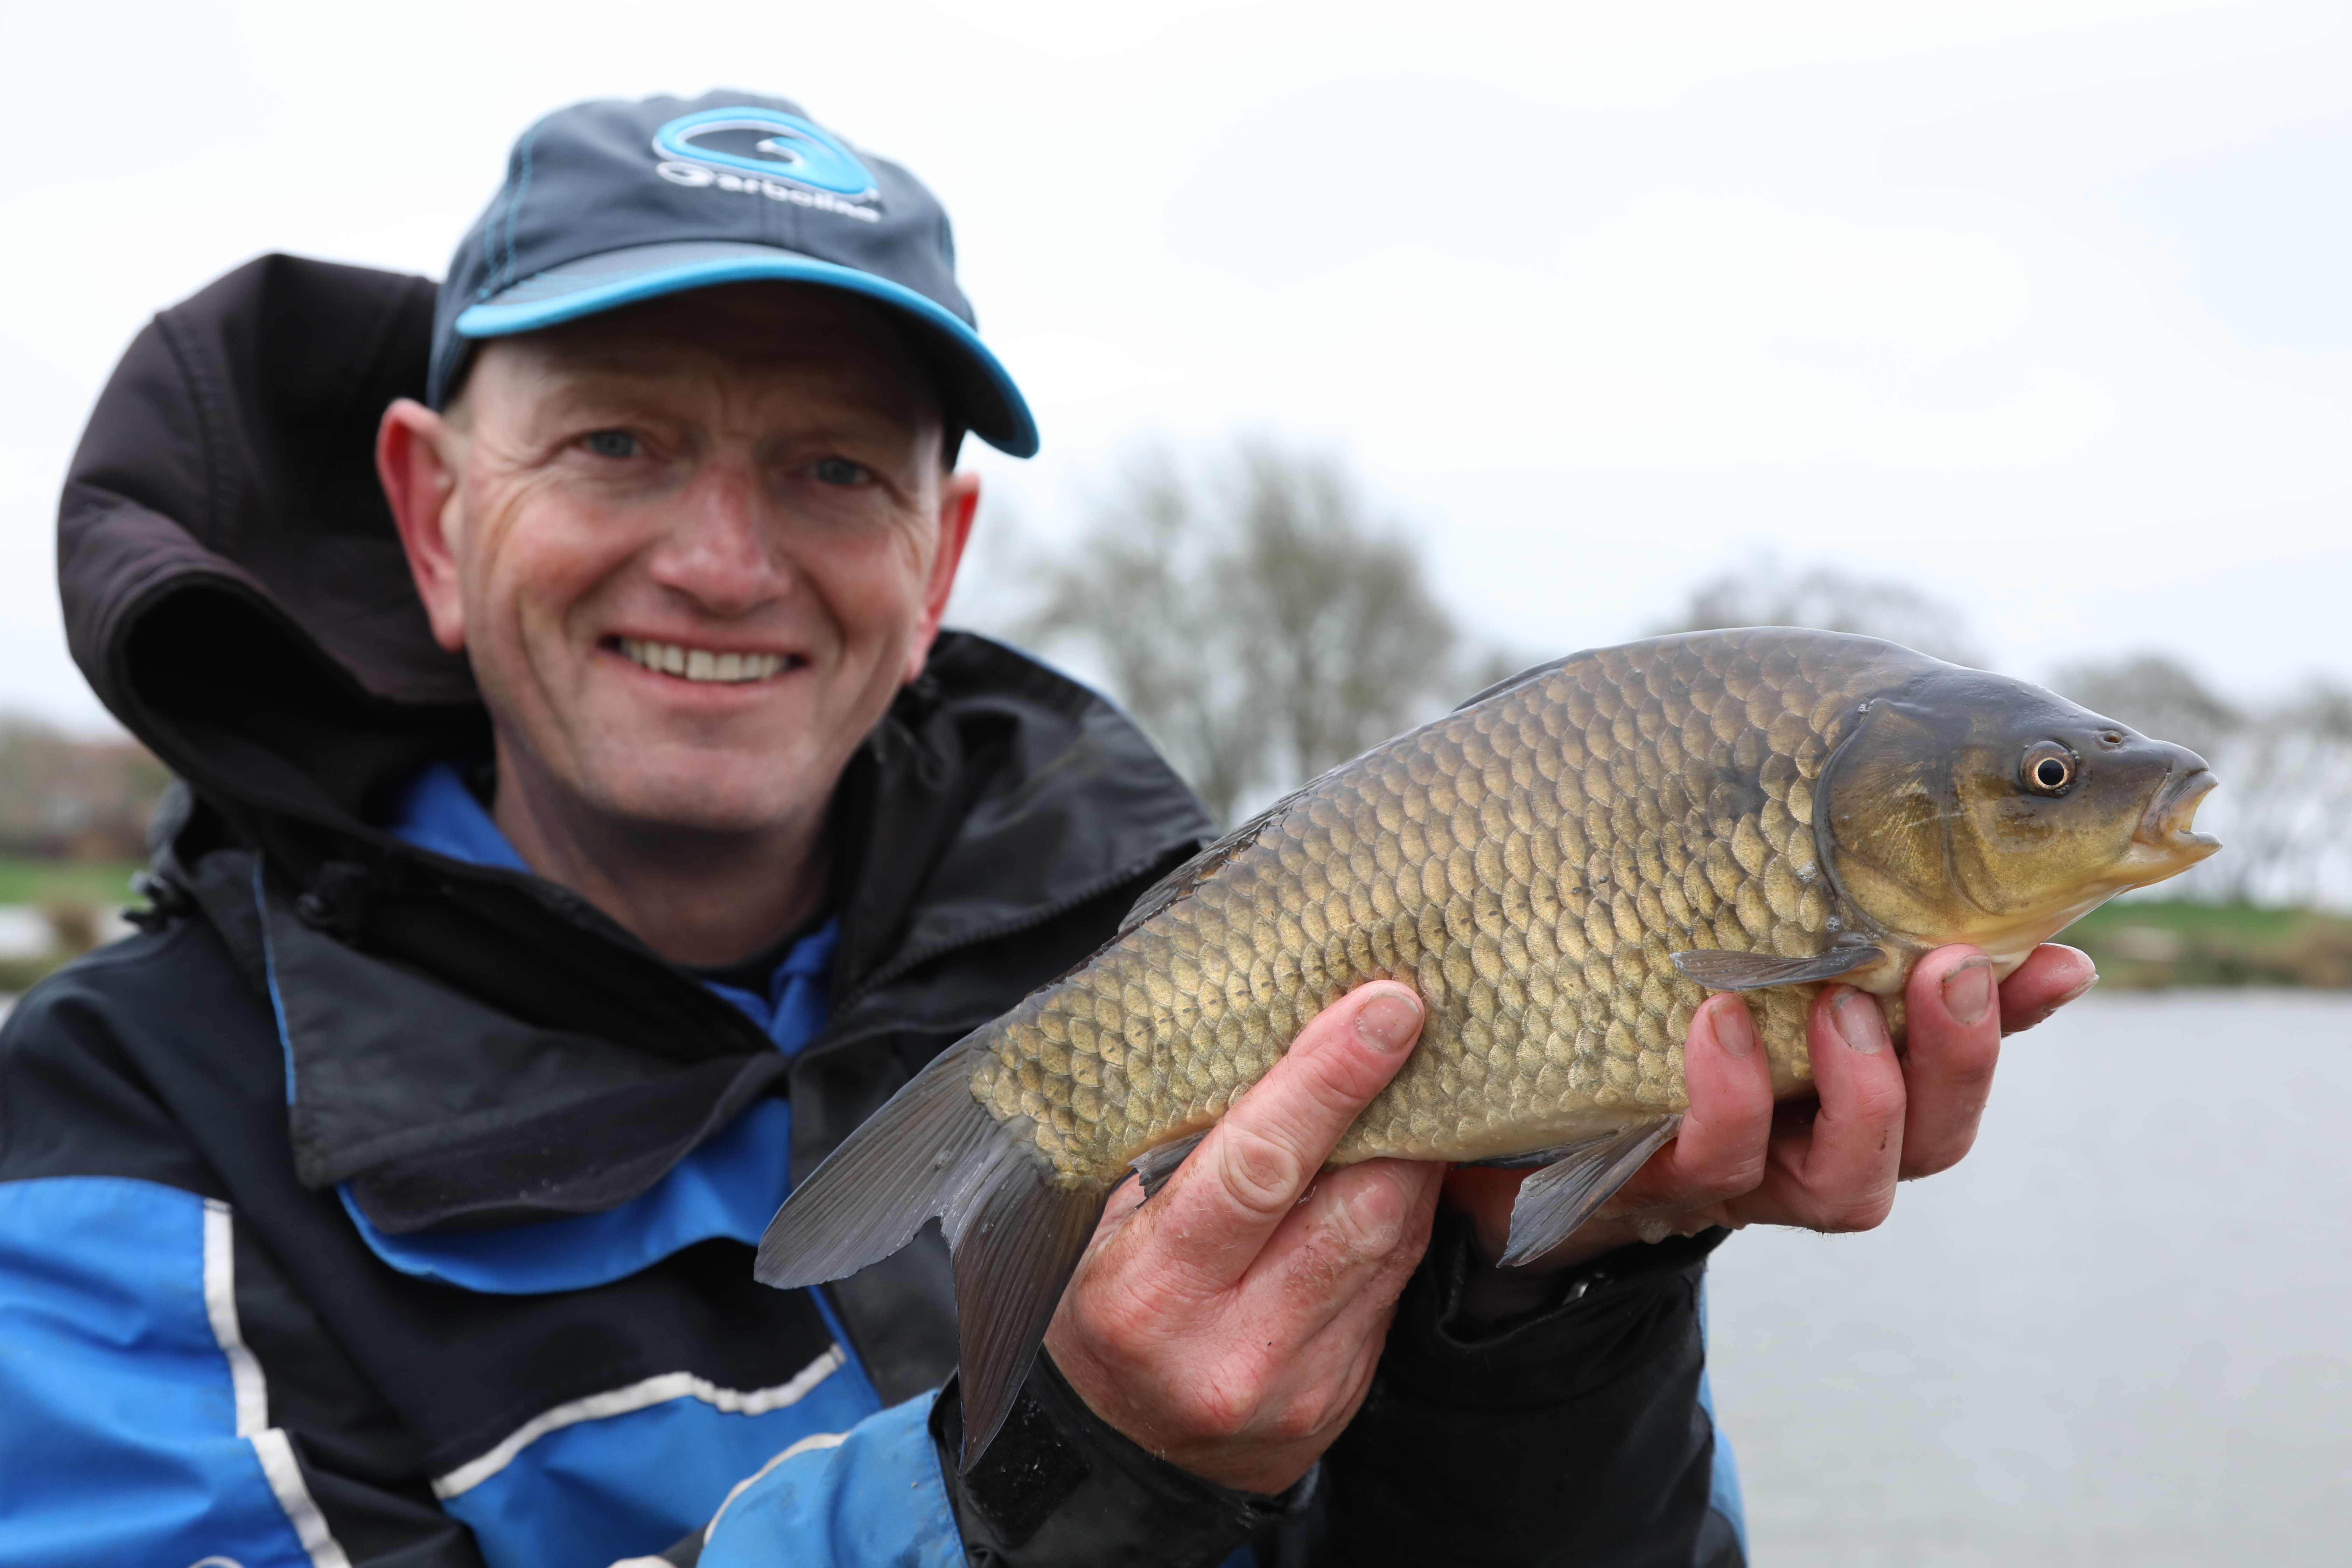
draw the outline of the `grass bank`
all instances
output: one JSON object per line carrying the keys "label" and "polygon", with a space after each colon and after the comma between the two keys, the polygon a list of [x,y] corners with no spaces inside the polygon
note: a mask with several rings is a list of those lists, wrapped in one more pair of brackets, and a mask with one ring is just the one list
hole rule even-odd
{"label": "grass bank", "polygon": [[41,910],[55,933],[47,952],[0,958],[0,994],[18,994],[51,971],[88,949],[98,937],[100,914],[135,901],[129,884],[131,875],[142,867],[137,862],[66,861],[0,857],[0,906],[19,906]]}
{"label": "grass bank", "polygon": [[0,905],[40,906],[56,903],[79,902],[97,907],[115,907],[133,902],[129,885],[131,876],[144,867],[141,862],[81,862],[0,857]]}
{"label": "grass bank", "polygon": [[2331,988],[2352,988],[2352,919],[2322,911],[2173,900],[2135,900],[2107,904],[2068,929],[2057,940],[2083,948],[2097,962],[2105,986],[2150,989],[2180,986],[2289,985]]}

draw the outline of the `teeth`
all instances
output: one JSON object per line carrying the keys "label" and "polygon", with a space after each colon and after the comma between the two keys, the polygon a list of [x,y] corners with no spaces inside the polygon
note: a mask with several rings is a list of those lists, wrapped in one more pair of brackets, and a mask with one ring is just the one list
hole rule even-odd
{"label": "teeth", "polygon": [[631,660],[648,669],[683,677],[691,682],[743,683],[767,679],[780,671],[787,662],[784,656],[775,654],[717,652],[626,637],[619,638],[620,650]]}

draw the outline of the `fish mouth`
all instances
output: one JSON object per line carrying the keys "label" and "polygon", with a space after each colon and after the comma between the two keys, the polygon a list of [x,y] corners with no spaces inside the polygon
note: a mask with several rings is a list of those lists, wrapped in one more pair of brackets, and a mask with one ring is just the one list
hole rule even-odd
{"label": "fish mouth", "polygon": [[2134,834],[2135,845],[2201,859],[2221,847],[2217,836],[2194,830],[2192,821],[2200,803],[2220,782],[2210,770],[2202,768],[2169,778],[2150,801]]}

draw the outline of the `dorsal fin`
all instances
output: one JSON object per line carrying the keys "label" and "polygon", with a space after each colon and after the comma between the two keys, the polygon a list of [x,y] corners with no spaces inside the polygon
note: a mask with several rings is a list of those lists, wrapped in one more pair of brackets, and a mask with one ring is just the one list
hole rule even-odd
{"label": "dorsal fin", "polygon": [[1323,781],[1320,775],[1274,803],[1263,811],[1215,840],[1146,889],[1129,910],[1112,939],[1113,942],[1174,903],[1249,847],[1272,823]]}

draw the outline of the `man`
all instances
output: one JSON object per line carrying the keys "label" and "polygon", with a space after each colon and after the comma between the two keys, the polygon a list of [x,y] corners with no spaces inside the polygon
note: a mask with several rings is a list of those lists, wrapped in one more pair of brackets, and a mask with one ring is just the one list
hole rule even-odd
{"label": "man", "polygon": [[938,629],[979,494],[953,460],[964,431],[1024,456],[1036,433],[954,283],[946,217],[919,184],[772,100],[724,95],[565,110],[532,129],[443,286],[278,258],[253,264],[160,319],[126,356],[78,456],[60,517],[61,579],[75,653],[104,700],[188,784],[158,826],[148,929],[26,996],[0,1039],[0,1469],[10,1492],[0,1557],[38,1563],[425,1564],[1126,1563],[1739,1562],[1736,1491],[1706,1408],[1696,1297],[1705,1254],[1738,1224],[1875,1225],[1898,1178],[1950,1164],[1973,1136],[2000,1035],[2089,984],[2080,955],[2047,949],[1997,994],[1981,954],[1938,952],[1912,983],[1907,1062],[1868,999],[1838,992],[1815,1015],[1819,1115],[1777,1121],[1744,1010],[1717,998],[1692,1026],[1686,1128],[1598,1222],[1532,1269],[1493,1268],[1514,1178],[1385,1162],[1318,1177],[1323,1154],[1410,1050],[1421,1013],[1408,986],[1380,982],[1329,1007],[1151,1205],[1116,1200],[1003,1432],[961,1476],[950,1289],[936,1237],[825,1292],[770,1292],[751,1281],[750,1246],[789,1186],[933,1054],[1084,956],[1209,827],[1188,791],[1102,700],[1006,648]]}

